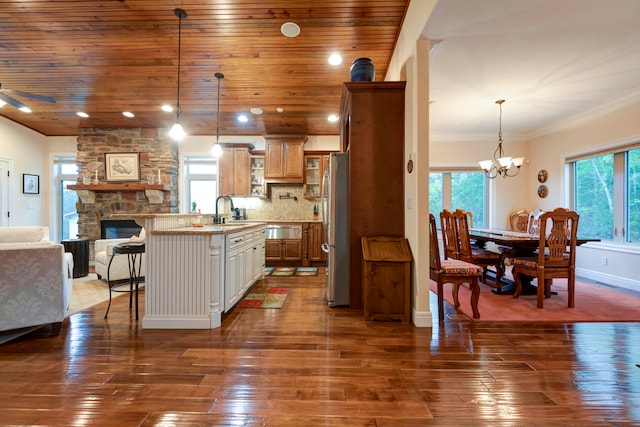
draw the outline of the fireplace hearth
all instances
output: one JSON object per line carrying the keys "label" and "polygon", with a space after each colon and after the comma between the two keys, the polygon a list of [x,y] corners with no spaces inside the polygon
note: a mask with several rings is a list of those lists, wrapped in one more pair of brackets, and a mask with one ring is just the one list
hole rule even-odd
{"label": "fireplace hearth", "polygon": [[101,239],[105,239],[128,238],[139,235],[142,227],[133,220],[101,220]]}

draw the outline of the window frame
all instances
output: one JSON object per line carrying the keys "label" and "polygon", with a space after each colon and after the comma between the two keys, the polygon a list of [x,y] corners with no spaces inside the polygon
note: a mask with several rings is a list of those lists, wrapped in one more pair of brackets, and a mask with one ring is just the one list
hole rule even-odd
{"label": "window frame", "polygon": [[[482,170],[471,168],[441,168],[429,168],[429,177],[432,174],[442,174],[442,209],[452,210],[452,174],[457,173],[478,173],[483,175],[484,193],[483,213],[484,217],[484,224],[480,224],[476,223],[477,218],[474,218],[474,227],[481,228],[487,227],[491,222],[489,217],[490,209],[490,181],[486,176]],[[439,212],[431,212],[438,218],[439,218]],[[438,230],[440,228],[440,221],[436,221]]]}

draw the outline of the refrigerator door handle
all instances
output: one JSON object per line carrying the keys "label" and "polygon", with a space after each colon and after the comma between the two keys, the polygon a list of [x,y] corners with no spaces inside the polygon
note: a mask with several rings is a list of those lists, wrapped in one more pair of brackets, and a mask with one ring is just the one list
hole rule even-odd
{"label": "refrigerator door handle", "polygon": [[328,191],[329,179],[328,170],[325,170],[323,174],[322,181],[321,195],[322,219],[324,225],[325,231],[326,242],[321,245],[321,250],[328,254],[330,250],[328,231],[328,211],[327,213],[328,205]]}

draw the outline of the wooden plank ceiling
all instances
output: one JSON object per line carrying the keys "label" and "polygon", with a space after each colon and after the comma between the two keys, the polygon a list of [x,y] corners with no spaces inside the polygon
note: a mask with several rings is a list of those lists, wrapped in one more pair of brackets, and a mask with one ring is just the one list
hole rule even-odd
{"label": "wooden plank ceiling", "polygon": [[[337,126],[326,119],[330,113],[338,114],[342,83],[348,81],[351,62],[357,57],[370,57],[376,67],[376,82],[384,79],[409,0],[367,0],[315,1],[283,0],[272,1],[222,0],[165,1],[157,0],[80,1],[0,1],[0,83],[3,89],[23,91],[54,98],[57,102],[52,104],[6,93],[34,110],[28,115],[11,105],[0,107],[0,115],[49,136],[75,135],[80,127],[148,127],[169,128],[175,121],[175,114],[161,111],[161,104],[177,105],[178,21],[173,8],[180,7],[189,14],[182,22],[180,90],[181,121],[188,133],[194,135],[215,135],[217,106],[217,72],[224,73],[220,93],[220,135],[256,135],[290,133],[321,135],[338,134]],[[280,30],[282,24],[290,21],[299,24],[302,33],[296,38],[284,37]],[[344,60],[340,66],[330,66],[326,60],[333,51],[342,54]],[[249,115],[248,123],[239,123],[236,118],[241,112]],[[262,115],[250,114],[250,108],[262,108]],[[122,111],[134,112],[135,118],[124,118]],[[91,116],[83,119],[75,114],[80,110]]]}

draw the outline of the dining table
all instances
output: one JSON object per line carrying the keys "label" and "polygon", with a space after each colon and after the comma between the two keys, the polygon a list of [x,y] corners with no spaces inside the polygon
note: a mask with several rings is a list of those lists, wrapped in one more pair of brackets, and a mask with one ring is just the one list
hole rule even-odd
{"label": "dining table", "polygon": [[[487,243],[491,242],[497,245],[497,249],[508,257],[529,257],[534,256],[536,251],[539,247],[540,241],[539,235],[522,232],[508,230],[485,228],[469,228],[469,235],[471,240],[475,241],[477,246],[482,247],[486,247]],[[503,286],[495,288],[491,291],[497,294],[513,294],[515,291],[515,285],[512,280],[502,277]],[[537,294],[537,287],[531,284],[532,278],[527,279],[523,277],[522,290],[521,295],[533,295]],[[600,241],[598,239],[577,238],[577,246],[590,242]]]}

